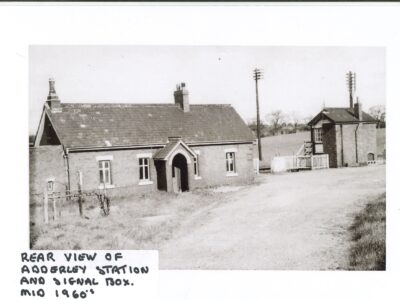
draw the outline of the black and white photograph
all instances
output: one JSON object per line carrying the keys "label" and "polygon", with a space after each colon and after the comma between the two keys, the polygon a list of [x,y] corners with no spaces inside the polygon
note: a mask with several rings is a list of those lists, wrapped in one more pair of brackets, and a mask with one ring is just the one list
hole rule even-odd
{"label": "black and white photograph", "polygon": [[268,46],[74,45],[30,45],[29,52],[29,243],[31,250],[158,250],[160,270],[386,270],[386,47],[356,46]]}
{"label": "black and white photograph", "polygon": [[1,141],[0,166],[2,199],[1,236],[1,296],[5,299],[39,299],[244,300],[299,300],[376,299],[395,300],[399,298],[398,282],[400,266],[400,209],[398,179],[400,144],[398,136],[400,103],[400,63],[399,6],[395,3],[370,3],[157,2],[58,2],[41,3],[33,1],[0,3],[0,57]]}

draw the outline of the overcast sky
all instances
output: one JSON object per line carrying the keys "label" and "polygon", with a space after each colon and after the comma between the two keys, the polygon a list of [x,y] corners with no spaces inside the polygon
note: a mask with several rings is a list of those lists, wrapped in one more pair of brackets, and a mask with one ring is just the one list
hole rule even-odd
{"label": "overcast sky", "polygon": [[173,92],[177,83],[185,82],[189,91],[189,102],[195,104],[232,104],[246,122],[255,117],[255,85],[252,74],[254,68],[263,68],[265,78],[259,82],[259,89],[261,116],[263,119],[272,110],[280,109],[289,114],[294,112],[301,117],[306,117],[316,114],[323,106],[332,107],[348,106],[349,100],[346,84],[346,73],[350,70],[357,73],[357,94],[365,110],[374,105],[385,104],[385,49],[376,47],[285,47],[181,46],[30,46],[30,87],[29,91],[30,103],[30,133],[36,132],[42,108],[48,93],[48,78],[55,77],[57,94],[62,102],[74,102],[97,103],[109,102],[138,103],[173,103]]}

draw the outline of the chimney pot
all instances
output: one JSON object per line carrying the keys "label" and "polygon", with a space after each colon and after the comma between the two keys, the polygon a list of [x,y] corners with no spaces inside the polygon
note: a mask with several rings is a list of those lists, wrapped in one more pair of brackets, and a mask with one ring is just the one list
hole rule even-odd
{"label": "chimney pot", "polygon": [[49,78],[49,94],[47,98],[48,100],[52,100],[57,99],[58,101],[58,97],[55,90],[55,80],[53,78]]}
{"label": "chimney pot", "polygon": [[174,92],[174,96],[175,104],[178,104],[180,107],[184,112],[188,112],[190,111],[189,100],[189,93],[187,89],[186,90],[186,85],[183,81],[182,83],[176,85],[176,91]]}
{"label": "chimney pot", "polygon": [[49,92],[46,103],[47,103],[52,112],[57,112],[61,111],[61,108],[60,101],[56,92],[55,87],[55,82],[54,78],[49,78]]}
{"label": "chimney pot", "polygon": [[360,121],[362,121],[362,104],[358,101],[358,97],[357,99],[357,101],[354,105],[354,114],[356,118]]}

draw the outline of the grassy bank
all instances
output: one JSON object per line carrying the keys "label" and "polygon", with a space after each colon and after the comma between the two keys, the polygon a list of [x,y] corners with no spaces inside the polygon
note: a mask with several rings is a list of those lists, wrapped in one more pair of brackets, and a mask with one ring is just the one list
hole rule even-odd
{"label": "grassy bank", "polygon": [[377,199],[368,203],[364,209],[360,213],[355,216],[355,220],[350,228],[353,244],[350,253],[350,270],[386,270],[386,195],[384,194]]}
{"label": "grassy bank", "polygon": [[84,218],[79,217],[77,202],[65,204],[62,210],[62,217],[55,221],[51,221],[45,226],[42,221],[41,207],[31,207],[31,248],[45,250],[52,249],[72,249],[76,250],[85,249],[157,249],[159,245],[172,237],[182,223],[210,207],[221,203],[229,199],[229,193],[216,193],[217,189],[205,189],[186,193],[176,194],[161,192],[156,192],[124,199],[111,199],[110,215],[106,217],[101,215],[99,206],[95,199],[88,199],[84,204]]}

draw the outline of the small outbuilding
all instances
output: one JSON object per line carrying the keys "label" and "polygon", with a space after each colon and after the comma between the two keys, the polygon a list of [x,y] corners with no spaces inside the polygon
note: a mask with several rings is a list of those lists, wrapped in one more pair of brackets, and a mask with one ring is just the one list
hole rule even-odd
{"label": "small outbuilding", "polygon": [[309,146],[310,152],[314,155],[329,154],[329,167],[340,167],[360,165],[375,162],[377,155],[377,146],[376,142],[377,138],[376,125],[377,121],[368,114],[362,111],[361,103],[357,102],[353,107],[325,108],[312,119],[308,124],[311,128],[311,142]]}

